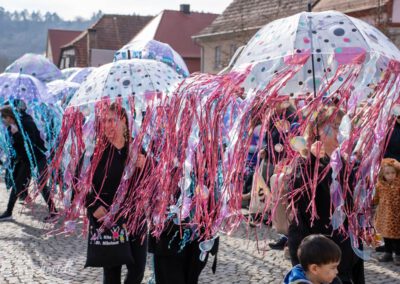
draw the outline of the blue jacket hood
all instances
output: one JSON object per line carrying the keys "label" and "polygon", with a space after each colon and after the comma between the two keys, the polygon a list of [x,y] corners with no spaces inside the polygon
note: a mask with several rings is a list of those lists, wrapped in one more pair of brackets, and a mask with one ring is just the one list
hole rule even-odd
{"label": "blue jacket hood", "polygon": [[305,272],[301,265],[297,265],[292,268],[292,269],[286,276],[284,280],[284,284],[312,284],[312,282],[307,279]]}

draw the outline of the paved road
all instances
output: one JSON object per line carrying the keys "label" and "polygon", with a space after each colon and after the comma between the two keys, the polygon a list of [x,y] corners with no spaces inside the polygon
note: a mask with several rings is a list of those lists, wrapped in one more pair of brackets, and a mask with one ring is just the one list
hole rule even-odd
{"label": "paved road", "polygon": [[[0,284],[11,283],[101,283],[102,275],[101,269],[93,268],[83,268],[86,255],[86,240],[79,236],[67,237],[63,235],[57,236],[45,236],[50,228],[40,220],[46,215],[45,205],[41,201],[32,209],[24,208],[18,204],[15,209],[13,222],[0,222]],[[281,283],[283,277],[290,267],[290,263],[284,259],[283,252],[266,250],[266,237],[273,237],[273,232],[269,232],[265,226],[258,233],[258,249],[254,231],[243,225],[231,236],[222,236],[218,260],[217,273],[213,275],[211,269],[212,257],[200,278],[200,283]],[[391,263],[382,265],[373,259],[366,263],[367,283],[400,283],[400,267],[395,266]],[[9,196],[2,183],[0,186],[0,211],[4,210]],[[151,278],[151,258],[149,254],[144,284]],[[375,259],[377,254],[372,255]]]}

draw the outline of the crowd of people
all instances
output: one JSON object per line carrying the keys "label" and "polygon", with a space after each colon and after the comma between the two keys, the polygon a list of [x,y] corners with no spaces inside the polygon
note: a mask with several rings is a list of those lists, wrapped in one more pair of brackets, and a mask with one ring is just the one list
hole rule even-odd
{"label": "crowd of people", "polygon": [[[127,275],[124,283],[142,283],[148,251],[154,254],[154,273],[156,283],[172,283],[193,284],[197,282],[210,254],[215,255],[213,269],[215,273],[219,238],[212,239],[205,250],[198,239],[185,239],[185,228],[177,224],[170,223],[160,237],[146,236],[143,232],[153,225],[142,222],[141,232],[133,233],[126,230],[124,218],[120,218],[110,229],[110,239],[123,246],[124,250],[117,250],[110,246],[95,246],[98,241],[95,236],[103,228],[102,224],[114,200],[129,158],[130,147],[133,142],[126,111],[113,103],[101,121],[104,135],[95,141],[104,146],[97,157],[91,181],[91,189],[85,201],[89,223],[88,253],[86,266],[103,267],[104,283],[121,283],[121,265],[127,265]],[[339,125],[344,115],[341,111],[332,107],[327,107],[317,114],[316,123],[311,123],[306,128],[307,150],[302,157],[309,160],[310,164],[299,161],[293,175],[293,187],[285,190],[294,192],[296,188],[305,187],[301,195],[294,198],[295,215],[285,213],[286,229],[280,230],[282,237],[277,243],[270,243],[271,248],[281,248],[286,244],[293,267],[282,282],[287,283],[346,283],[361,284],[365,283],[364,262],[355,252],[347,235],[334,229],[331,222],[331,204],[330,185],[333,181],[329,162],[338,144],[337,138]],[[29,184],[33,182],[42,189],[41,193],[48,206],[49,212],[46,222],[54,220],[58,213],[47,184],[49,172],[45,146],[38,129],[22,101],[16,105],[6,105],[0,109],[2,119],[13,149],[9,152],[13,170],[6,173],[7,186],[11,188],[7,210],[0,216],[0,220],[9,220],[12,216],[13,209],[18,198],[25,202],[29,201]],[[392,261],[400,266],[400,117],[397,118],[394,128],[387,140],[388,144],[386,153],[381,165],[374,201],[377,207],[375,223],[377,232],[383,237],[385,252],[380,261]],[[136,159],[135,168],[139,174],[132,174],[131,190],[135,190],[134,186],[141,177],[140,172],[148,165],[150,158],[144,150]],[[278,148],[265,147],[260,158],[265,161],[282,159]],[[292,124],[296,124],[296,118],[289,108],[277,109],[277,116],[286,118]],[[264,180],[270,180],[276,172],[271,164],[265,163],[260,174]],[[244,194],[250,194],[254,189],[253,170],[246,175]],[[311,186],[304,182],[304,175],[312,179],[314,175],[323,176],[317,183],[314,195]],[[308,208],[312,197],[315,201],[317,219],[313,219]],[[285,139],[278,130],[272,136],[274,146]],[[349,183],[349,187],[353,187],[354,175],[341,181]],[[347,195],[345,206],[352,207],[352,199]],[[130,214],[142,214],[139,208]],[[249,168],[254,168],[256,162],[252,161]],[[342,159],[342,163],[347,163],[349,159]],[[349,226],[346,219],[343,226]],[[103,242],[109,241],[103,235]],[[285,202],[281,199],[275,202]]]}

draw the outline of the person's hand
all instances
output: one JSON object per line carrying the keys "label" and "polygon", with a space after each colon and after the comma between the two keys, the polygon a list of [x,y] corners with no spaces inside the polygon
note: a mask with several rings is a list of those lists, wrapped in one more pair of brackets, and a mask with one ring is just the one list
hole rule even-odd
{"label": "person's hand", "polygon": [[18,128],[16,124],[10,124],[10,129],[12,134],[16,134],[14,133],[18,132]]}
{"label": "person's hand", "polygon": [[146,161],[146,157],[142,154],[139,154],[137,158],[136,165],[136,167],[143,169]]}
{"label": "person's hand", "polygon": [[98,220],[103,217],[107,214],[107,210],[102,206],[100,206],[100,208],[99,206],[93,214],[94,217]]}

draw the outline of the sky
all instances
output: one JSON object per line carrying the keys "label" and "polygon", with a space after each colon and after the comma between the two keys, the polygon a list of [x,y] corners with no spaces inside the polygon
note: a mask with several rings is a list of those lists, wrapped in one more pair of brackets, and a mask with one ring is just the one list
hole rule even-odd
{"label": "sky", "polygon": [[179,4],[190,4],[192,11],[199,11],[217,13],[221,13],[233,0],[0,0],[0,6],[9,11],[20,11],[26,9],[30,12],[39,10],[43,14],[48,11],[55,12],[61,17],[67,20],[74,19],[77,15],[86,18],[90,18],[93,13],[101,9],[103,13],[114,14],[126,14],[155,15],[165,9],[179,10]]}

